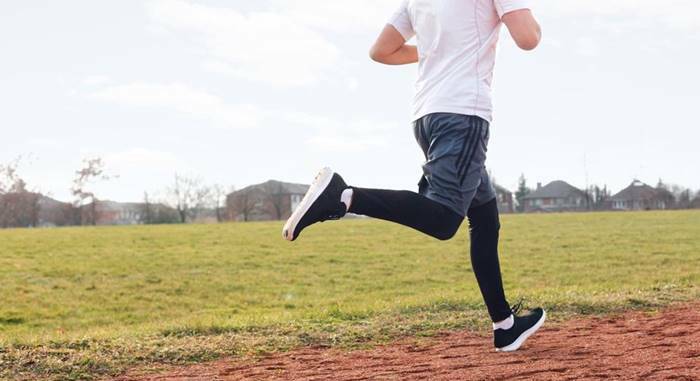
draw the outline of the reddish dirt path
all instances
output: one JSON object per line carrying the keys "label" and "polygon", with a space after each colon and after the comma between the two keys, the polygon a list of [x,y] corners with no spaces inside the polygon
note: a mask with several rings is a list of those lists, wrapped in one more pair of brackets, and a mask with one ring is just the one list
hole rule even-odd
{"label": "reddish dirt path", "polygon": [[284,354],[271,355],[256,362],[235,360],[228,360],[173,370],[169,373],[148,376],[138,375],[119,377],[118,381],[291,380],[500,380],[508,379],[531,380],[700,380],[700,303],[666,310],[655,314],[633,313],[607,318],[581,319],[555,325],[547,325],[518,352],[511,354],[499,354],[492,351],[489,337],[479,336],[469,332],[460,332],[445,334],[418,344],[408,341],[364,351],[347,352],[323,349],[304,349]]}

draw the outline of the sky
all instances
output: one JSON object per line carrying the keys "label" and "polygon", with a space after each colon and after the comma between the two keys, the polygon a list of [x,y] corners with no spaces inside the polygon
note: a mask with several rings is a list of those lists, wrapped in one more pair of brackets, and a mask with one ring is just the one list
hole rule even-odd
{"label": "sky", "polygon": [[[101,1],[87,0],[0,2],[0,164],[23,156],[20,173],[34,189],[68,201],[71,181],[84,158],[102,157],[113,179],[94,186],[99,198],[139,202],[145,191],[160,196],[178,173],[223,186],[239,188],[271,179],[309,184],[320,167],[331,166],[355,186],[416,190],[423,157],[413,137],[410,115],[416,66],[390,67],[373,63],[368,57],[369,48],[400,0],[256,0],[142,0]],[[637,178],[653,185],[660,179],[700,190],[700,124],[697,117],[700,57],[700,4],[697,0],[542,0],[534,2],[533,12],[543,26],[543,44],[532,53],[518,50],[504,31],[496,69],[495,108],[487,165],[498,183],[513,190],[524,173],[530,185],[561,179],[579,187],[597,183],[619,191]]]}

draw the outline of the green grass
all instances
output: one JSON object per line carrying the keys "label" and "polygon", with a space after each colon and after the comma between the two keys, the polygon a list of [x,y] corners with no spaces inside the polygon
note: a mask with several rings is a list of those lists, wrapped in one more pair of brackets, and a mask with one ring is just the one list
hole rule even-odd
{"label": "green grass", "polygon": [[[404,336],[428,336],[440,330],[462,328],[482,330],[489,326],[469,261],[466,225],[455,240],[443,243],[398,226],[373,220],[350,220],[312,226],[296,244],[282,241],[279,223],[61,229],[0,231],[0,377],[16,379],[87,379],[114,374],[134,366],[144,367],[206,361],[222,356],[255,354],[309,345],[352,347],[371,345]],[[648,309],[699,297],[700,265],[700,212],[685,212],[613,213],[504,216],[502,220],[501,260],[507,292],[513,303],[522,296],[531,305],[544,305],[556,320],[582,314],[602,314],[634,309]]]}

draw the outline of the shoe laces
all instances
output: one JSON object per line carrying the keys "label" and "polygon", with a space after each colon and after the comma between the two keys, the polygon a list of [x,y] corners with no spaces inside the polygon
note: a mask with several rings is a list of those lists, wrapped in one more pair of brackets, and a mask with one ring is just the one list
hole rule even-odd
{"label": "shoe laces", "polygon": [[524,303],[524,299],[521,298],[518,303],[517,303],[511,307],[511,311],[513,315],[513,316],[517,316],[517,315],[522,309]]}

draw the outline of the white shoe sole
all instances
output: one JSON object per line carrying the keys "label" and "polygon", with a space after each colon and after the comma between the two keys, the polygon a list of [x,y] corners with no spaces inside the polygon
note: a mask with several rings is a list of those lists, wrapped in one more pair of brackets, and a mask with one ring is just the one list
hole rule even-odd
{"label": "white shoe sole", "polygon": [[509,345],[505,347],[496,349],[497,352],[512,352],[517,350],[524,344],[526,340],[536,332],[544,323],[546,319],[546,311],[543,310],[543,314],[539,321],[532,327],[521,334],[516,341]]}
{"label": "white shoe sole", "polygon": [[290,241],[294,241],[294,232],[300,221],[314,203],[326,189],[332,180],[334,173],[331,169],[326,167],[320,171],[299,205],[289,218],[284,226],[282,231],[284,239]]}

